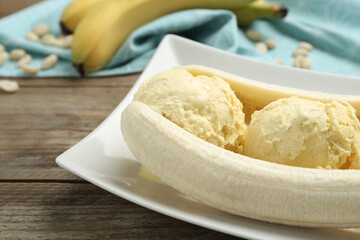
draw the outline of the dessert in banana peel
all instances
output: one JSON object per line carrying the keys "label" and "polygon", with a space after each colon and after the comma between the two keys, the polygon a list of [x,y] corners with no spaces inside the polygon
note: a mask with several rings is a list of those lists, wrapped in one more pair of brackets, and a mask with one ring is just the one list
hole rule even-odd
{"label": "dessert in banana peel", "polygon": [[[355,116],[355,110],[343,101],[347,101],[358,111],[360,104],[360,96],[351,96],[328,94],[282,87],[250,80],[214,69],[201,66],[185,66],[160,74],[147,80],[135,96],[135,101],[124,110],[121,121],[121,127],[124,139],[129,148],[146,169],[168,185],[208,205],[230,213],[259,220],[297,226],[322,227],[360,227],[360,171],[351,169],[347,170],[335,170],[315,169],[309,167],[354,168],[358,166],[358,145],[359,123]],[[313,141],[319,151],[327,149],[323,155],[334,156],[330,160],[319,158],[314,165],[307,165],[310,159],[303,159],[295,163],[302,167],[288,166],[285,158],[282,164],[261,160],[221,148],[226,146],[225,141],[205,141],[191,133],[195,128],[194,124],[186,131],[181,127],[191,122],[182,110],[182,106],[199,107],[190,100],[190,93],[196,98],[198,89],[204,91],[214,79],[220,85],[227,81],[244,106],[243,110],[247,116],[257,110],[265,109],[254,114],[254,124],[250,126],[248,133],[243,130],[239,134],[245,141],[245,153],[251,155],[247,145],[257,140],[257,150],[262,151],[261,141],[288,141],[295,138],[292,133],[310,135],[308,143],[303,137],[304,145],[297,144],[298,152],[305,147],[311,149]],[[176,103],[168,116],[182,113],[174,119],[181,119],[180,123],[169,122],[165,113],[170,107],[168,101],[176,99]],[[291,128],[302,127],[296,116],[309,120],[304,129],[314,127],[314,132],[301,130],[291,130]],[[257,132],[262,126],[279,131],[273,136]],[[214,114],[210,111],[203,113],[200,117],[210,116],[208,125],[219,113],[219,109],[214,108]],[[198,88],[186,86],[187,82],[191,83],[194,79],[203,83]],[[266,114],[272,115],[274,126],[266,122]],[[317,151],[304,151],[304,156],[316,156]],[[225,97],[229,91],[222,89],[224,95],[218,93],[217,98]],[[285,121],[290,130],[290,135],[280,122]],[[170,75],[175,77],[176,84],[169,84]],[[275,115],[282,110],[284,114],[284,119]],[[269,148],[265,147],[269,155],[276,155]],[[197,113],[195,109],[190,116],[195,119]],[[160,90],[155,93],[149,93],[158,86]],[[234,105],[228,105],[225,109],[232,110]],[[206,96],[211,101],[216,101],[210,96]],[[328,129],[324,128],[323,124],[328,124]],[[184,78],[184,84],[179,80]],[[288,98],[295,95],[299,97]],[[207,94],[203,92],[199,96]],[[180,103],[185,100],[185,104]]]}
{"label": "dessert in banana peel", "polygon": [[339,102],[335,100],[330,103],[323,103],[319,101],[314,101],[297,97],[279,99],[271,103],[261,110],[254,113],[251,120],[247,134],[244,147],[244,154],[251,157],[259,159],[293,166],[313,168],[340,169],[360,169],[360,122],[356,117],[354,108],[345,102]]}
{"label": "dessert in banana peel", "polygon": [[198,76],[194,77],[187,70],[179,68],[163,72],[158,74],[144,82],[134,97],[135,101],[143,102],[157,111],[165,117],[187,131],[206,141],[227,149],[233,150],[236,152],[242,152],[239,148],[243,144],[245,132],[247,128],[244,121],[245,116],[242,110],[242,105],[233,92],[227,82],[218,77]]}

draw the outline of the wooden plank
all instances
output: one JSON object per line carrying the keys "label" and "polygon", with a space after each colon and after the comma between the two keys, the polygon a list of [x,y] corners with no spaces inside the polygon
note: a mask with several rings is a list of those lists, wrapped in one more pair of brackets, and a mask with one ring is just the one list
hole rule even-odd
{"label": "wooden plank", "polygon": [[2,240],[25,239],[129,239],[196,239],[203,240],[221,239],[228,240],[237,238],[216,232],[177,220],[141,207],[105,191],[91,184],[75,183],[77,184],[63,183],[0,183],[0,234]]}
{"label": "wooden plank", "polygon": [[14,94],[10,94],[0,93],[0,113],[3,119],[5,117],[12,117],[11,114],[34,114],[45,113],[50,115],[53,114],[76,114],[76,113],[92,115],[102,114],[107,114],[119,104],[128,91],[130,87],[112,87],[104,88],[100,87],[92,88],[85,87],[77,88],[70,87],[66,88],[49,87],[39,88],[33,87],[35,88],[24,88]]}
{"label": "wooden plank", "polygon": [[89,88],[90,87],[100,87],[107,88],[122,87],[129,88],[133,85],[140,75],[141,74],[131,74],[127,75],[108,77],[94,77],[80,78],[76,77],[72,78],[33,78],[29,79],[13,78],[14,80],[18,81],[21,87],[55,87],[72,88],[85,87]]}
{"label": "wooden plank", "polygon": [[20,0],[22,1],[16,0],[1,0],[0,3],[0,18],[1,18],[15,12],[34,4],[43,1],[41,0]]}
{"label": "wooden plank", "polygon": [[0,180],[18,180],[80,180],[76,176],[61,169],[55,164],[55,158],[87,135],[101,123],[121,101],[128,91],[131,85],[138,78],[138,74],[118,77],[98,79],[90,79],[89,86],[84,79],[77,82],[67,79],[25,79],[20,81],[27,86],[14,94],[0,93]]}

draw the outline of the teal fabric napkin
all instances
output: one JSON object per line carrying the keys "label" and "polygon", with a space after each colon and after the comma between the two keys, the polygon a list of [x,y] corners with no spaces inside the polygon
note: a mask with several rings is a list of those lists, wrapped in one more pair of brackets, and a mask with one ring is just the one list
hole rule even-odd
{"label": "teal fabric napkin", "polygon": [[[293,59],[291,53],[302,40],[314,44],[314,50],[309,53],[312,63],[312,70],[354,76],[360,76],[360,33],[358,25],[360,21],[360,1],[344,0],[300,0],[296,1],[276,0],[289,8],[289,14],[284,20],[274,19],[258,20],[248,27],[242,29],[237,27],[236,18],[230,11],[200,9],[177,12],[160,18],[141,27],[132,33],[116,54],[110,63],[102,70],[89,76],[107,76],[133,73],[142,71],[149,61],[162,38],[169,33],[176,34],[220,49],[264,61],[273,63],[275,58],[280,58],[284,60],[284,65],[293,66]],[[60,59],[59,63],[52,69],[40,71],[35,77],[75,77],[80,76],[72,66],[70,50],[53,47],[27,41],[24,37],[36,23],[45,23],[50,26],[53,34],[60,35],[59,20],[63,10],[71,0],[48,0],[6,17],[0,20],[0,43],[4,45],[8,52],[17,47],[24,49],[34,57],[30,65],[39,66],[44,57],[53,53],[57,54]],[[255,50],[254,43],[247,39],[244,33],[248,28],[261,32],[265,39],[271,38],[277,40],[277,47],[265,54]],[[22,72],[13,61],[7,61],[0,69],[0,77],[33,77]]]}

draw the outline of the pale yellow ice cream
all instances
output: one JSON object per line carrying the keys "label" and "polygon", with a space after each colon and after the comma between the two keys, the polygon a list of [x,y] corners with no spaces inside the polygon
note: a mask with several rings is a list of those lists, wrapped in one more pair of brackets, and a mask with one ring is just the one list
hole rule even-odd
{"label": "pale yellow ice cream", "polygon": [[144,82],[134,97],[134,101],[139,101],[144,103],[156,110],[168,119],[189,132],[208,142],[212,143],[218,146],[241,153],[243,140],[247,129],[244,120],[245,117],[242,111],[242,105],[235,95],[227,82],[218,77],[198,76],[194,76],[184,69],[178,68],[157,74]]}
{"label": "pale yellow ice cream", "polygon": [[295,97],[291,97],[278,100],[269,104],[263,109],[254,113],[248,131],[245,141],[244,150],[244,154],[254,158],[265,160],[287,165],[312,168],[341,169],[359,169],[360,163],[360,123],[356,116],[354,108],[347,103],[335,101],[326,104],[321,102]]}

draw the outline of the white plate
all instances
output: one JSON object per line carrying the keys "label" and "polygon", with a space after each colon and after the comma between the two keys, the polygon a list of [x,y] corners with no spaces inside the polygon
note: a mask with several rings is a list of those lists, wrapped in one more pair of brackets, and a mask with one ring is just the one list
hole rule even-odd
{"label": "white plate", "polygon": [[120,128],[120,120],[122,111],[132,100],[133,95],[143,81],[151,75],[176,66],[184,65],[197,64],[215,68],[256,80],[276,84],[304,89],[346,94],[358,94],[357,90],[360,89],[360,79],[320,73],[265,63],[215,49],[202,44],[173,35],[169,35],[164,38],[146,69],[124,99],[104,122],[85,138],[74,146],[59,156],[56,161],[59,166],[104,189],[130,201],[150,209],[181,220],[221,232],[245,238],[275,240],[288,239],[360,239],[360,232],[353,230],[299,228],[267,223],[231,215],[199,203],[167,186],[146,180],[138,175],[140,165],[131,153],[123,140]]}

